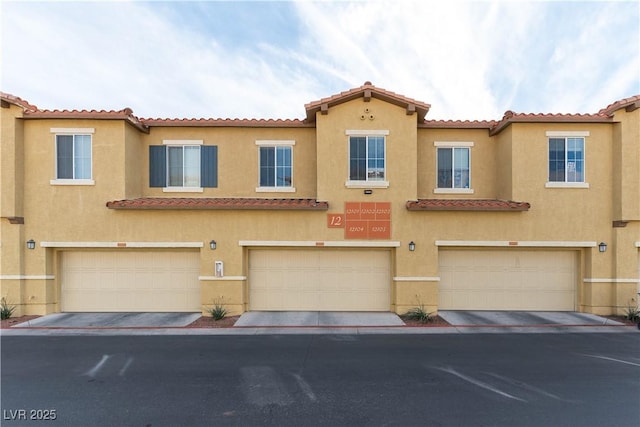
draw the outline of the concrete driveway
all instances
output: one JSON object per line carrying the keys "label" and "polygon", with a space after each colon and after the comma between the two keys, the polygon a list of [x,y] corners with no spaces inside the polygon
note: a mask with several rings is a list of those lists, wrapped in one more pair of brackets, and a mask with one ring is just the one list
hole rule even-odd
{"label": "concrete driveway", "polygon": [[316,312],[300,311],[286,312],[254,311],[245,313],[235,322],[235,327],[303,326],[310,327],[374,326],[382,327],[387,326],[404,326],[404,322],[394,313],[386,312]]}
{"label": "concrete driveway", "polygon": [[59,328],[113,328],[142,327],[164,328],[169,327],[183,327],[193,322],[201,317],[201,313],[56,313],[47,315],[13,326],[13,328],[28,327]]}
{"label": "concrete driveway", "polygon": [[591,314],[574,312],[547,312],[525,311],[438,311],[439,316],[454,326],[548,326],[546,325],[584,326],[622,325],[621,323],[602,317]]}

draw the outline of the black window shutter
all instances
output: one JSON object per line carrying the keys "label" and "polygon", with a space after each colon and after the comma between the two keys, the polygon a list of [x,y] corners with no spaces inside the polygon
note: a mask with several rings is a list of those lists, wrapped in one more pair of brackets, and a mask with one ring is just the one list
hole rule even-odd
{"label": "black window shutter", "polygon": [[218,151],[216,146],[203,145],[201,148],[201,187],[218,187]]}
{"label": "black window shutter", "polygon": [[162,145],[156,146],[153,145],[149,147],[149,187],[166,187],[166,147]]}

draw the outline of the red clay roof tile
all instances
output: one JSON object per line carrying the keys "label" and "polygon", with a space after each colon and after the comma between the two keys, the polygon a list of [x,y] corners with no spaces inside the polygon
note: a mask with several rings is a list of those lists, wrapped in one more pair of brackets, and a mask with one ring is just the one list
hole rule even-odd
{"label": "red clay roof tile", "polygon": [[35,111],[38,110],[38,107],[18,97],[4,92],[0,92],[0,98],[4,101],[18,106],[23,108],[23,110]]}
{"label": "red clay roof tile", "polygon": [[527,211],[530,207],[530,203],[495,199],[420,199],[416,201],[407,201],[406,208],[411,211]]}
{"label": "red clay roof tile", "polygon": [[600,110],[598,114],[610,116],[616,111],[622,108],[626,108],[630,107],[634,109],[640,108],[640,94],[631,97],[619,100]]}
{"label": "red clay roof tile", "polygon": [[585,122],[594,123],[611,123],[611,117],[600,113],[592,114],[569,114],[547,113],[515,113],[511,111],[506,111],[502,119],[494,125],[490,131],[490,135],[494,135],[500,132],[505,128],[512,123],[581,123]]}
{"label": "red clay roof tile", "polygon": [[314,127],[315,125],[299,119],[251,119],[245,118],[241,119],[203,118],[195,119],[145,118],[140,120],[147,126],[175,126],[196,127],[200,126],[221,127]]}
{"label": "red clay roof tile", "polygon": [[307,210],[328,210],[328,202],[320,202],[314,199],[267,199],[245,198],[138,198],[136,199],[130,199],[111,201],[106,203],[107,208],[112,209],[173,210],[188,210],[192,209],[211,210]]}
{"label": "red clay roof tile", "polygon": [[28,110],[25,111],[25,117],[38,119],[41,118],[55,118],[78,119],[106,119],[125,120],[132,125],[142,131],[148,132],[148,127],[137,117],[133,113],[132,108],[125,108],[121,110],[44,110],[40,109]]}
{"label": "red clay roof tile", "polygon": [[496,125],[498,122],[493,120],[489,121],[469,120],[425,120],[423,123],[418,125],[418,127],[423,128],[462,128],[466,129],[470,128],[489,129]]}
{"label": "red clay roof tile", "polygon": [[368,96],[384,100],[407,109],[408,113],[410,111],[418,113],[418,122],[422,122],[431,106],[429,104],[374,86],[371,82],[367,81],[362,86],[345,91],[335,95],[305,104],[305,108],[307,115],[307,121],[315,121],[315,114],[320,111],[323,105],[331,106],[336,105],[361,97]]}
{"label": "red clay roof tile", "polygon": [[326,106],[336,105],[356,98],[370,96],[407,108],[407,113],[418,112],[418,126],[422,128],[488,128],[491,135],[497,134],[512,123],[523,122],[557,122],[574,123],[578,122],[611,123],[614,111],[624,108],[630,111],[640,108],[640,95],[625,98],[615,102],[593,114],[539,114],[506,112],[500,121],[423,120],[430,108],[430,105],[375,86],[367,81],[364,85],[305,105],[307,119],[225,119],[203,118],[199,119],[137,118],[129,107],[119,110],[43,110],[16,96],[0,91],[0,97],[3,101],[22,107],[26,118],[97,119],[124,119],[142,131],[148,132],[150,126],[209,126],[232,127],[315,127],[315,113]]}

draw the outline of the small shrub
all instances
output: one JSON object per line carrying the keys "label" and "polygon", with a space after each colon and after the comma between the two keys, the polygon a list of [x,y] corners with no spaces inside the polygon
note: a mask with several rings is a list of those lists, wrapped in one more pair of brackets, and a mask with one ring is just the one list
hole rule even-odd
{"label": "small shrub", "polygon": [[215,321],[223,319],[228,313],[227,309],[225,308],[221,298],[220,300],[215,300],[214,303],[213,307],[208,309],[208,313],[212,316]]}
{"label": "small shrub", "polygon": [[407,311],[404,316],[408,319],[417,321],[423,323],[430,323],[433,319],[433,313],[426,311],[423,304],[417,295],[416,296],[418,302],[418,306],[413,308]]}
{"label": "small shrub", "polygon": [[640,308],[636,307],[629,306],[626,310],[625,313],[625,317],[626,319],[635,323],[639,323],[640,325]]}
{"label": "small shrub", "polygon": [[16,306],[9,305],[4,297],[3,296],[0,300],[0,319],[2,320],[9,319],[12,315],[16,307]]}

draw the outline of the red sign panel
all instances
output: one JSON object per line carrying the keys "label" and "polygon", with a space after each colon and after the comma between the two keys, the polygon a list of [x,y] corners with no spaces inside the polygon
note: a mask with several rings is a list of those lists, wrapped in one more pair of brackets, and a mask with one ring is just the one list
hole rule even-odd
{"label": "red sign panel", "polygon": [[345,202],[345,239],[391,239],[391,204],[388,202]]}
{"label": "red sign panel", "polygon": [[345,215],[343,214],[342,214],[331,213],[327,214],[327,227],[330,228],[344,228],[345,220]]}

